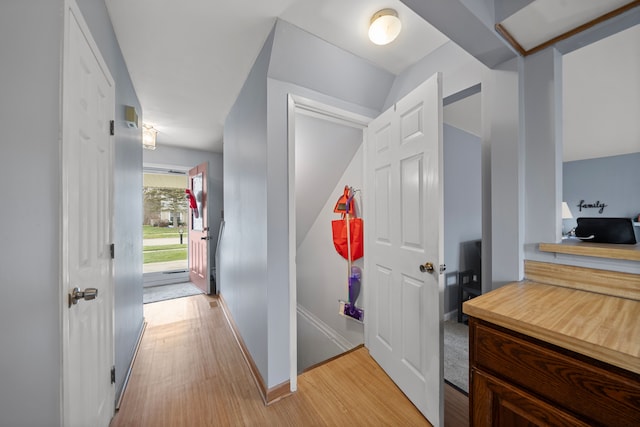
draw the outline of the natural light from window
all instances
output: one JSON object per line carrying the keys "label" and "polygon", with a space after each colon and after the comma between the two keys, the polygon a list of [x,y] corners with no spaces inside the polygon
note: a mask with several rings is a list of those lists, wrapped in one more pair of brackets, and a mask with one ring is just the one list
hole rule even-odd
{"label": "natural light from window", "polygon": [[151,173],[144,172],[143,177],[143,204],[144,208],[143,229],[143,273],[148,273],[179,270],[184,270],[188,269],[187,252],[187,209],[188,205],[185,196],[185,190],[188,184],[188,179],[186,175]]}

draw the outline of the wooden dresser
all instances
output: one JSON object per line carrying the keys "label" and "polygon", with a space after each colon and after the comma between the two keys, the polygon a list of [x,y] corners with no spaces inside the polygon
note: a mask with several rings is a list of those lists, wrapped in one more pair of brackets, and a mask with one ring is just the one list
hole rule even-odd
{"label": "wooden dresser", "polygon": [[526,281],[510,284],[464,303],[464,312],[470,316],[470,418],[472,426],[640,426],[640,275],[527,261],[525,268]]}

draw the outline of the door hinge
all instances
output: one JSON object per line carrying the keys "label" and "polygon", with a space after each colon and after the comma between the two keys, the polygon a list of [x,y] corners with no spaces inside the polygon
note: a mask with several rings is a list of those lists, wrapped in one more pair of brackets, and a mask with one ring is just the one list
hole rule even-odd
{"label": "door hinge", "polygon": [[115,122],[114,120],[110,120],[110,134],[112,137],[115,133]]}
{"label": "door hinge", "polygon": [[110,375],[111,380],[111,384],[114,384],[116,382],[115,367],[116,366],[112,366],[111,368]]}
{"label": "door hinge", "polygon": [[111,259],[114,259],[115,257],[115,245],[116,244],[112,243],[110,245],[110,255]]}

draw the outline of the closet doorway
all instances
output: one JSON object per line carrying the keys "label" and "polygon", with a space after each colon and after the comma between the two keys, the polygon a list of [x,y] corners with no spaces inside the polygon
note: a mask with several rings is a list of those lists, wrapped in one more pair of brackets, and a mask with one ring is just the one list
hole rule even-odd
{"label": "closet doorway", "polygon": [[[291,378],[308,369],[364,343],[364,324],[339,314],[340,300],[348,300],[348,261],[337,253],[333,244],[331,221],[342,217],[334,212],[334,207],[346,185],[358,191],[363,185],[363,140],[368,118],[349,113],[302,98],[291,97],[289,113],[290,131],[289,170],[295,172],[290,174],[289,195],[296,195],[290,198],[290,231],[290,235],[291,295],[295,296],[296,310],[295,323],[292,318],[292,348],[296,349],[297,366]],[[362,192],[355,192],[356,214],[362,213]],[[363,290],[357,301],[359,307],[364,305]],[[353,265],[363,268],[363,259],[354,261]]]}

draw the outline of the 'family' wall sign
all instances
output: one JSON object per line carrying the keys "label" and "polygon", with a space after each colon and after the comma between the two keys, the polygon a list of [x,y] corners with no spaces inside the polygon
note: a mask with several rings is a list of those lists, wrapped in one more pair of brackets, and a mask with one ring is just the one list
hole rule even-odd
{"label": "'family' wall sign", "polygon": [[581,200],[577,206],[579,207],[579,211],[582,212],[582,209],[598,209],[598,213],[601,214],[603,213],[605,207],[609,206],[603,202],[597,201],[594,203],[587,203],[586,204],[584,200]]}

